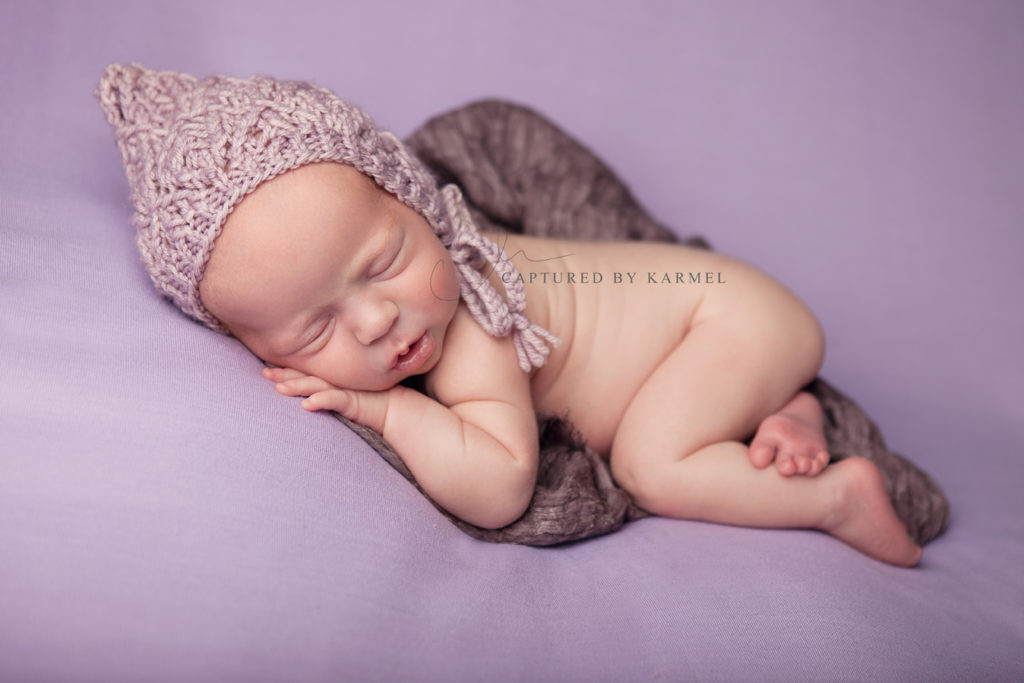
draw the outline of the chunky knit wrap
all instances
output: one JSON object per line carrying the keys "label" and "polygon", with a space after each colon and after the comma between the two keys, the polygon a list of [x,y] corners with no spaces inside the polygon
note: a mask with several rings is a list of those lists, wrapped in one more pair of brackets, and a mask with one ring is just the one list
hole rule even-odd
{"label": "chunky knit wrap", "polygon": [[[512,335],[521,368],[527,372],[544,364],[556,337],[527,319],[525,296],[516,268],[499,247],[477,231],[457,185],[438,186],[432,174],[393,134],[376,128],[371,118],[358,107],[311,83],[256,76],[245,80],[216,74],[201,81],[189,75],[132,65],[108,65],[95,92],[114,132],[130,184],[138,246],[145,265],[156,287],[190,317],[223,334],[229,332],[202,304],[198,290],[208,259],[226,218],[239,202],[266,180],[311,162],[337,162],[353,166],[421,215],[450,252],[459,277],[461,295],[475,319],[493,336]],[[488,263],[501,274],[506,296],[499,295],[479,269]]]}

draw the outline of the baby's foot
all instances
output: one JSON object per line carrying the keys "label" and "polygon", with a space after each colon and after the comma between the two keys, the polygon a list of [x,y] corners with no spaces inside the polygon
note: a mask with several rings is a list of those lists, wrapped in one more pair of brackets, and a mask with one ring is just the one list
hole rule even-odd
{"label": "baby's foot", "polygon": [[899,566],[911,567],[919,562],[923,550],[910,537],[906,527],[896,514],[886,492],[881,475],[873,463],[863,457],[851,457],[830,466],[824,478],[834,481],[832,509],[820,528],[873,558]]}
{"label": "baby's foot", "polygon": [[775,462],[776,470],[785,477],[796,474],[814,476],[821,472],[830,460],[823,431],[823,417],[820,405],[814,396],[802,391],[777,413],[767,417],[761,423],[752,441],[748,451],[751,462],[757,469],[762,469]]}

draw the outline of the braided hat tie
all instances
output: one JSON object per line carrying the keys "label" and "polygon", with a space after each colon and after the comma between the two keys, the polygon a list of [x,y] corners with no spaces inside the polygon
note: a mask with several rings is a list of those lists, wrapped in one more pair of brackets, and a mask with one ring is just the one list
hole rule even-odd
{"label": "braided hat tie", "polygon": [[[500,247],[477,231],[458,186],[449,185],[440,190],[431,172],[391,133],[377,129],[367,113],[325,89],[303,81],[282,81],[258,75],[245,80],[215,74],[201,81],[189,75],[132,65],[108,65],[95,92],[115,135],[129,182],[139,251],[154,285],[186,314],[219,333],[230,333],[202,304],[198,287],[216,240],[230,211],[263,182],[305,164],[329,161],[351,165],[422,216],[450,253],[458,274],[461,295],[475,319],[491,336],[512,336],[519,363],[524,372],[543,366],[557,337],[527,319],[525,295],[519,273]],[[500,273],[507,302],[478,270],[487,262]]]}
{"label": "braided hat tie", "polygon": [[[522,282],[517,269],[501,248],[476,230],[457,186],[450,184],[443,188],[442,195],[454,224],[455,236],[449,250],[459,276],[461,297],[479,324],[491,335],[501,337],[514,330],[513,340],[520,366],[524,371],[529,372],[531,368],[543,366],[550,351],[545,342],[556,346],[559,340],[547,330],[530,322],[524,312],[526,303]],[[507,304],[490,284],[488,280],[478,269],[481,256],[498,272],[507,296]]]}

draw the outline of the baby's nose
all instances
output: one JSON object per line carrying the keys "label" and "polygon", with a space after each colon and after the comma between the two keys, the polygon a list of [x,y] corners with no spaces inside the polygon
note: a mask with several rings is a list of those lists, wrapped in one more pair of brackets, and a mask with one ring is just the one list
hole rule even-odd
{"label": "baby's nose", "polygon": [[397,319],[399,311],[397,305],[388,298],[364,297],[355,311],[354,332],[357,339],[361,344],[368,346],[389,333]]}

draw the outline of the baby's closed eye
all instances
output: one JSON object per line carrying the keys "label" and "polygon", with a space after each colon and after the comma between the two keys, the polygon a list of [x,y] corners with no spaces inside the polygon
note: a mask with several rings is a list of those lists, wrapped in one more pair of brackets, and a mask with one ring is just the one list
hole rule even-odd
{"label": "baby's closed eye", "polygon": [[326,317],[312,326],[310,334],[302,336],[305,341],[300,342],[296,353],[310,353],[314,352],[323,346],[329,339],[334,326],[335,317],[332,315]]}
{"label": "baby's closed eye", "polygon": [[404,240],[398,241],[391,240],[380,255],[374,259],[369,268],[368,275],[371,279],[384,279],[396,275],[401,269],[403,252]]}

